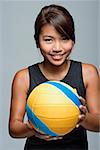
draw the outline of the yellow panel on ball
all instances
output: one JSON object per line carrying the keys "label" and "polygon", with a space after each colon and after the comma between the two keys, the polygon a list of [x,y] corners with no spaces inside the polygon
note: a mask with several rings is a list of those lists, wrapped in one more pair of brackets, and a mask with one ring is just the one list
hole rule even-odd
{"label": "yellow panel on ball", "polygon": [[80,113],[79,109],[80,103],[76,90],[74,89],[70,86],[69,85],[59,81],[48,81],[39,85],[33,89],[28,98],[26,107],[27,115],[34,128],[35,128],[47,134],[47,135],[56,136],[64,135],[72,131],[75,127],[78,121],[78,117]]}

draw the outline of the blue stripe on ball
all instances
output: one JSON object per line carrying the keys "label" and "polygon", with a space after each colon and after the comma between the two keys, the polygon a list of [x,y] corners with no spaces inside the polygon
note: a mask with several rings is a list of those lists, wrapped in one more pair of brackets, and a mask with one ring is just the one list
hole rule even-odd
{"label": "blue stripe on ball", "polygon": [[62,91],[73,103],[74,101],[74,104],[78,106],[78,109],[81,104],[78,97],[69,89],[65,86],[57,82],[49,81],[48,81],[43,84],[47,84],[46,83],[53,85]]}
{"label": "blue stripe on ball", "polygon": [[26,106],[27,115],[29,119],[33,124],[36,128],[45,133],[48,135],[54,136],[58,136],[59,135],[55,133],[46,126],[35,114],[33,111],[32,113],[32,111],[28,105],[27,103]]}

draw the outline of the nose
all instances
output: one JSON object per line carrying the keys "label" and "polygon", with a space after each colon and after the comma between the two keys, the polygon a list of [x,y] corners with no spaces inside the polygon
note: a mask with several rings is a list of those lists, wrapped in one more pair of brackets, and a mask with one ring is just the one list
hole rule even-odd
{"label": "nose", "polygon": [[53,52],[58,53],[60,53],[62,51],[61,44],[59,41],[55,41],[53,49]]}
{"label": "nose", "polygon": [[63,51],[59,49],[60,50],[53,50],[55,49],[51,50],[54,52],[52,53],[59,53]]}

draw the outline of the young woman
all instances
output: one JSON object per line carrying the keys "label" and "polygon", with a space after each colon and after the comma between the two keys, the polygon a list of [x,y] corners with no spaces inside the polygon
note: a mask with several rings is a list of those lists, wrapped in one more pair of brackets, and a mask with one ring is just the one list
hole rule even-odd
{"label": "young woman", "polygon": [[[27,137],[27,139],[24,150],[49,150],[47,149],[53,150],[57,149],[58,150],[88,150],[88,144],[87,139],[86,130],[95,131],[95,132],[99,131],[99,120],[100,108],[99,104],[100,90],[100,78],[97,70],[95,66],[72,60],[68,59],[75,43],[75,32],[74,23],[73,19],[71,15],[64,7],[56,5],[50,5],[44,7],[40,12],[37,17],[35,23],[35,33],[34,37],[36,42],[37,47],[40,48],[41,53],[44,58],[43,62],[38,63],[21,70],[16,73],[12,84],[12,88],[11,107],[9,123],[9,131],[11,136],[17,138],[22,138]],[[38,85],[49,80],[55,80],[64,82],[77,89],[78,93],[80,96],[80,100],[83,105],[81,105],[80,109],[82,113],[79,117],[79,122],[76,128],[71,132],[62,137],[51,137],[40,132],[35,131],[31,126],[28,121],[25,124],[24,118],[26,107],[27,99],[32,90]]]}

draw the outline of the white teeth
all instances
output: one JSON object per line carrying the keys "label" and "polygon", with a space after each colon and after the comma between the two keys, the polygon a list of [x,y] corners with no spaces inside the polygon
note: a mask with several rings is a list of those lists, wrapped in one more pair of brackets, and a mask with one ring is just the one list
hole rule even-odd
{"label": "white teeth", "polygon": [[52,55],[52,58],[57,59],[61,59],[62,57],[62,55]]}

